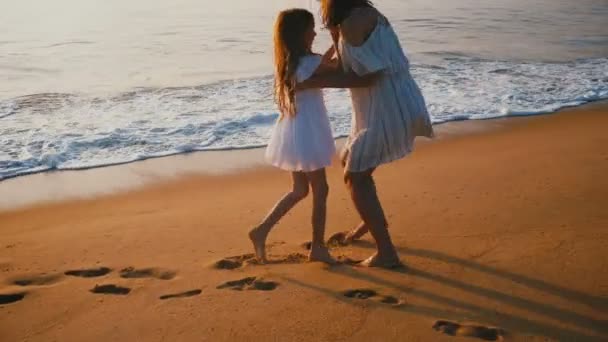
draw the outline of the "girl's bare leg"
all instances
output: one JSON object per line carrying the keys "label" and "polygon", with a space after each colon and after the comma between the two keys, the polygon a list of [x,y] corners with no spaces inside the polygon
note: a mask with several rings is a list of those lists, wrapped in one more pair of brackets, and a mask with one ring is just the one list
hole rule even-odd
{"label": "girl's bare leg", "polygon": [[311,249],[309,255],[309,261],[319,261],[331,264],[335,263],[335,261],[331,256],[324,242],[326,219],[326,207],[328,192],[325,169],[322,169],[306,174],[312,190],[313,196],[313,202],[312,223],[313,229]]}
{"label": "girl's bare leg", "polygon": [[249,237],[252,242],[256,256],[259,262],[264,263],[266,262],[266,254],[265,245],[267,237],[270,231],[283,216],[300,201],[306,197],[309,191],[308,179],[305,173],[301,172],[292,172],[292,177],[293,183],[292,190],[283,196],[260,224],[249,232]]}

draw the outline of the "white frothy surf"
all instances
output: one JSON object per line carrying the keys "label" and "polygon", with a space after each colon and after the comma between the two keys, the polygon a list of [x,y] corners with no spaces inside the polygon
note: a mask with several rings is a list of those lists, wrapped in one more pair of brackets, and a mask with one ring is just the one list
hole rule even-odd
{"label": "white frothy surf", "polygon": [[[192,87],[142,88],[123,93],[92,96],[85,94],[46,93],[11,98],[0,101],[0,180],[20,175],[49,170],[82,169],[130,162],[149,158],[194,151],[239,149],[263,146],[278,115],[271,97],[272,79],[268,77],[237,79]],[[472,120],[553,112],[561,108],[608,98],[608,58],[585,59],[564,63],[494,61],[454,54],[443,53],[440,62],[432,65],[413,65],[412,72],[424,92],[434,124],[457,120]],[[350,101],[347,91],[333,91],[325,93],[335,137],[346,135],[350,128]]]}

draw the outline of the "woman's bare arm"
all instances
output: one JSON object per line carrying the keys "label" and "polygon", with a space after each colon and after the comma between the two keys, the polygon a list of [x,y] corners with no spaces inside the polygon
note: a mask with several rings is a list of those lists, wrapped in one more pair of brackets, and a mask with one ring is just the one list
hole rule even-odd
{"label": "woman's bare arm", "polygon": [[378,19],[381,14],[375,9],[371,8],[361,8],[359,9],[355,9],[348,18],[346,18],[340,27],[340,31],[343,39],[349,44],[353,46],[361,46],[369,37],[378,24]]}
{"label": "woman's bare arm", "polygon": [[296,88],[297,90],[301,90],[315,88],[361,88],[370,87],[380,76],[381,72],[372,73],[361,76],[358,75],[353,72],[345,73],[339,70],[315,75],[310,78],[298,84]]}
{"label": "woman's bare arm", "polygon": [[[338,43],[340,35],[351,45],[360,45],[365,41],[378,23],[378,19],[379,13],[374,9],[362,9],[353,13],[340,27],[330,28],[333,42],[336,47]],[[370,87],[381,75],[383,71],[379,71],[359,76],[353,72],[345,73],[340,70],[334,72],[324,73],[315,73],[312,77],[305,81],[298,84],[297,89],[320,88],[359,88]]]}
{"label": "woman's bare arm", "polygon": [[[322,63],[315,72],[312,77],[303,82],[297,84],[296,90],[301,90],[315,88],[363,88],[370,87],[381,75],[383,71],[379,71],[360,76],[353,72],[343,72],[341,69],[341,58],[337,45],[339,42],[340,34],[350,33],[355,39],[362,40],[374,28],[377,23],[378,12],[374,10],[360,13],[348,23],[347,27],[336,27],[330,28],[331,35],[334,46],[327,51],[323,57],[324,62],[329,55],[337,54],[337,59],[332,60],[337,62],[337,67],[334,68],[327,63]],[[355,24],[357,21],[361,22],[363,18],[365,24],[363,30]]]}

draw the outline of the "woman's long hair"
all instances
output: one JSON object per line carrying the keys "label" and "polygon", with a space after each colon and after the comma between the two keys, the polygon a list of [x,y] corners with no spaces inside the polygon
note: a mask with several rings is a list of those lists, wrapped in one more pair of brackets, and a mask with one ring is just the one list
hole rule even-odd
{"label": "woman's long hair", "polygon": [[280,111],[281,119],[286,115],[294,116],[296,111],[295,94],[296,80],[295,73],[301,58],[311,53],[305,42],[305,34],[307,30],[314,26],[314,18],[311,12],[304,9],[291,9],[280,12],[275,22],[274,31],[274,58],[275,66],[274,89],[274,97]]}
{"label": "woman's long hair", "polygon": [[341,24],[343,20],[349,16],[351,11],[355,8],[365,7],[369,7],[373,8],[373,3],[369,0],[321,0],[321,14],[323,25],[329,28],[335,27]]}

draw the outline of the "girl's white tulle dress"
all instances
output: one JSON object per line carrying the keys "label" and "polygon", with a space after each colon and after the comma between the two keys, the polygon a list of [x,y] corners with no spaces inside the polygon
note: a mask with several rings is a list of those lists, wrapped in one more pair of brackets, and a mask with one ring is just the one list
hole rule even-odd
{"label": "girl's white tulle dress", "polygon": [[[297,91],[295,96],[296,104],[296,112],[295,116],[284,115],[282,119],[277,121],[273,129],[265,154],[266,160],[271,164],[284,170],[290,171],[311,172],[329,166],[336,151],[333,137],[324,101],[322,89],[306,89],[308,90]],[[309,55],[301,58],[296,73],[296,82],[302,82],[311,77],[321,63],[321,55]]]}

